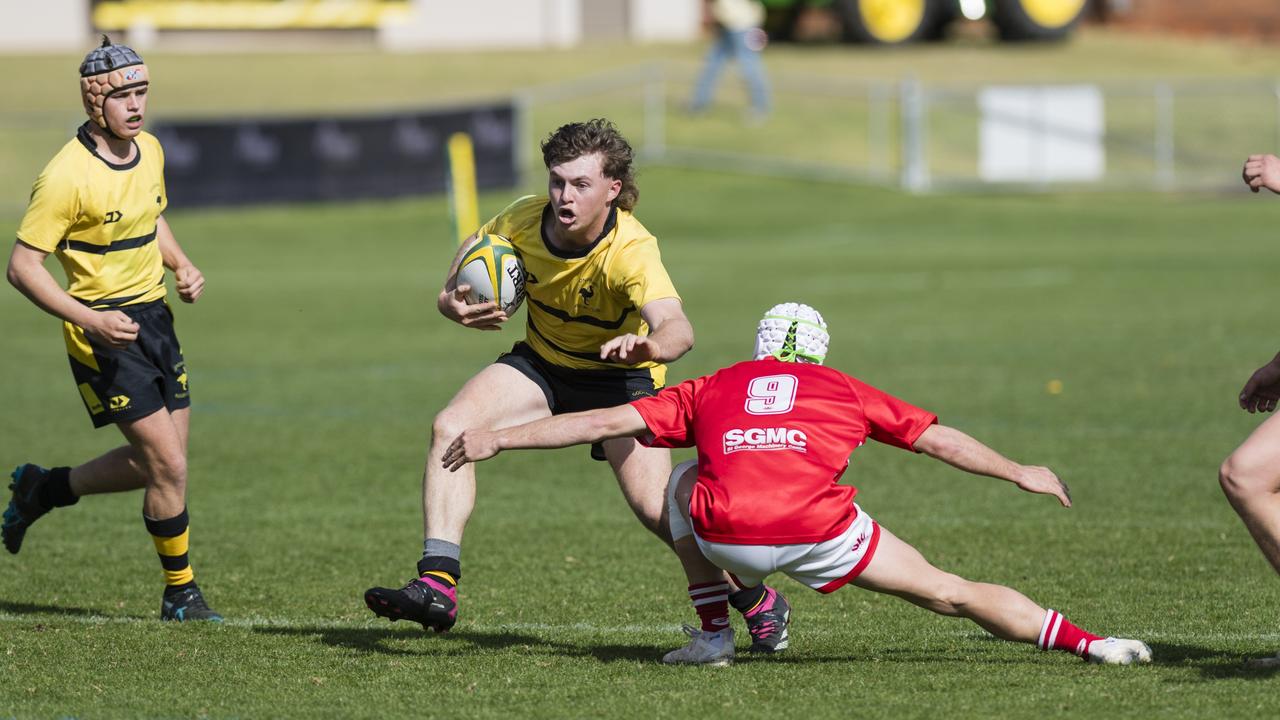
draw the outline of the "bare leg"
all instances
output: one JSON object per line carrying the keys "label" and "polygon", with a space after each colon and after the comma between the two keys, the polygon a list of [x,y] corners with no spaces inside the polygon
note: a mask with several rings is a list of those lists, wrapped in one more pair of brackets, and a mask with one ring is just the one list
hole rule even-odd
{"label": "bare leg", "polygon": [[[165,409],[144,418],[119,425],[121,431],[128,440],[133,451],[132,461],[146,474],[146,486],[143,504],[144,516],[155,519],[167,519],[179,515],[186,506],[187,465],[185,447],[185,417],[178,421]],[[107,476],[105,483],[118,482],[119,477]]]}
{"label": "bare leg", "polygon": [[1012,588],[992,584],[972,582],[935,568],[913,547],[902,541],[881,526],[879,543],[872,560],[861,575],[853,581],[855,585],[871,590],[894,595],[939,614],[969,618],[995,636],[1008,640],[1035,643],[1046,615],[1046,610]]}
{"label": "bare leg", "polygon": [[1219,479],[1224,492],[1266,558],[1276,571],[1280,573],[1280,415],[1276,415],[1263,422],[1224,462],[1220,470]]}
{"label": "bare leg", "polygon": [[464,430],[472,428],[490,429],[521,424],[550,415],[545,396],[538,386],[514,368],[503,364],[493,364],[483,370],[466,383],[434,421],[431,442],[423,478],[423,501],[424,537],[435,538],[460,545],[465,526],[474,508],[476,494],[474,466],[470,462],[452,473],[441,465],[441,456],[454,438]]}
{"label": "bare leg", "polygon": [[[147,483],[147,474],[139,454],[132,444],[116,448],[71,470],[70,483],[72,491],[77,497],[94,494],[130,491],[145,487]],[[189,428],[190,408],[185,408],[173,412],[170,416],[180,442],[183,456],[186,456]]]}

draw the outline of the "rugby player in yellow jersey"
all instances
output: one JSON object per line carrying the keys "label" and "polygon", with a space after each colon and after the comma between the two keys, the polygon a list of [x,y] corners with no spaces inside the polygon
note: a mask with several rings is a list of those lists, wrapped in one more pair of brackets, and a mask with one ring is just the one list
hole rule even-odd
{"label": "rugby player in yellow jersey", "polygon": [[[162,148],[156,138],[143,131],[150,74],[137,53],[104,37],[102,46],[89,53],[80,68],[82,100],[90,118],[38,176],[7,267],[8,280],[41,309],[64,320],[63,331],[75,384],[95,428],[116,424],[128,443],[79,466],[47,469],[33,464],[22,465],[12,474],[12,495],[0,526],[7,551],[17,553],[31,524],[53,508],[73,505],[84,495],[144,489],[143,515],[166,577],[160,615],[163,620],[222,620],[205,602],[188,561],[187,450],[190,404],[185,363],[165,299],[164,268],[174,271],[177,293],[184,302],[195,302],[204,290],[204,277],[181,250],[162,214],[166,206]],[[70,285],[64,291],[43,264],[51,252],[62,264]]]}
{"label": "rugby player in yellow jersey", "polygon": [[[424,549],[416,578],[400,589],[370,588],[364,598],[375,614],[395,620],[409,619],[438,631],[448,630],[456,621],[461,539],[475,502],[475,478],[471,464],[451,473],[440,464],[445,449],[464,429],[513,426],[550,415],[617,406],[654,394],[665,384],[665,364],[680,358],[693,346],[693,331],[660,257],[656,240],[632,214],[638,197],[632,166],[633,151],[623,136],[605,119],[559,127],[541,146],[548,173],[548,195],[519,198],[463,243],[448,272],[437,306],[444,316],[468,328],[496,331],[507,318],[494,304],[466,305],[466,286],[456,285],[457,266],[467,249],[487,233],[507,237],[520,253],[527,272],[527,337],[466,383],[435,420],[424,477]],[[715,610],[730,602],[747,616],[755,651],[773,652],[786,648],[789,606],[778,592],[761,584],[732,593],[728,578],[687,540],[674,544],[690,582],[690,592],[704,624],[727,621]],[[593,445],[592,457],[609,462],[629,505],[644,525],[667,543],[671,542],[663,508],[671,466],[669,450],[645,447],[630,437]]]}

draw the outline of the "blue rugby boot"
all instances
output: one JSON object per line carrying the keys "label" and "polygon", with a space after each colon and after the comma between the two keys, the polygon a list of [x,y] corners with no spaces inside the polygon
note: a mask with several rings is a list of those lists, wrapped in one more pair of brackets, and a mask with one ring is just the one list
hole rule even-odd
{"label": "blue rugby boot", "polygon": [[223,617],[208,606],[201,592],[197,586],[192,585],[174,593],[167,590],[162,600],[161,613],[161,621],[189,622],[194,621],[207,621],[217,623],[223,622]]}
{"label": "blue rugby boot", "polygon": [[43,504],[40,499],[40,489],[48,480],[49,470],[33,464],[25,464],[15,469],[11,475],[12,481],[8,487],[13,493],[3,516],[3,523],[0,530],[5,548],[12,554],[18,554],[27,530],[34,522],[52,509]]}

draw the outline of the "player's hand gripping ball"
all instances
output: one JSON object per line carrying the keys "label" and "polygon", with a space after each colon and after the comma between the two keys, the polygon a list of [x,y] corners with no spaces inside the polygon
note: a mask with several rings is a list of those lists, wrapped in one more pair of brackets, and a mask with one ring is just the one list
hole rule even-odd
{"label": "player's hand gripping ball", "polygon": [[525,288],[526,272],[520,256],[509,240],[499,235],[490,234],[482,237],[462,258],[457,274],[457,285],[469,285],[470,289],[466,296],[467,304],[497,303],[503,312],[509,317],[516,311],[525,299]]}

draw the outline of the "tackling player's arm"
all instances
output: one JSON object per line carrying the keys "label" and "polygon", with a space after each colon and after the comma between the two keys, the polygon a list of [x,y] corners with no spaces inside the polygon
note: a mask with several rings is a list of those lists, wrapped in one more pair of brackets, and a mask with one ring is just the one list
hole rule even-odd
{"label": "tackling player's arm", "polygon": [[113,310],[96,311],[77,301],[62,288],[43,264],[49,253],[31,246],[19,240],[15,242],[7,268],[7,280],[36,305],[46,312],[83,328],[111,347],[123,348],[136,339],[140,327],[123,312]]}
{"label": "tackling player's arm", "polygon": [[1054,495],[1064,507],[1071,507],[1071,501],[1068,488],[1049,468],[1037,466],[1025,466],[1010,460],[994,450],[961,431],[943,425],[935,424],[928,427],[913,443],[915,449],[967,472],[1006,480],[1029,492]]}
{"label": "tackling player's arm", "polygon": [[627,334],[613,338],[601,347],[600,356],[602,360],[632,364],[647,362],[669,363],[678,359],[693,347],[694,335],[692,326],[684,313],[681,301],[676,298],[662,298],[650,302],[641,307],[641,315],[651,330],[647,336]]}
{"label": "tackling player's arm", "polygon": [[472,305],[467,304],[465,297],[471,286],[457,284],[457,272],[462,259],[466,253],[479,240],[478,235],[473,233],[460,246],[447,272],[444,286],[438,297],[437,306],[440,313],[447,318],[463,326],[483,330],[501,330],[501,324],[508,319],[496,302]]}
{"label": "tackling player's arm", "polygon": [[539,449],[561,448],[619,437],[636,437],[648,432],[647,425],[638,411],[629,404],[615,407],[549,417],[514,427],[493,431],[471,429],[463,432],[449,445],[442,458],[442,464],[453,472],[468,462],[476,462],[493,457],[503,450],[534,448]]}
{"label": "tackling player's arm", "polygon": [[182,302],[195,303],[201,295],[205,284],[204,276],[191,262],[184,253],[163,216],[158,216],[157,221],[157,239],[164,266],[175,273],[175,287]]}

